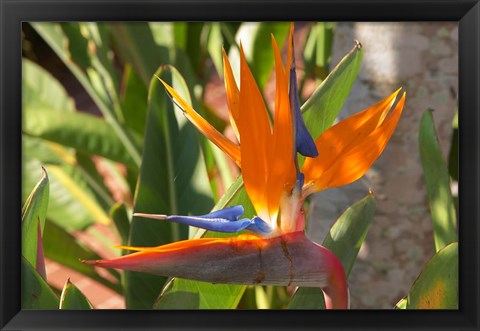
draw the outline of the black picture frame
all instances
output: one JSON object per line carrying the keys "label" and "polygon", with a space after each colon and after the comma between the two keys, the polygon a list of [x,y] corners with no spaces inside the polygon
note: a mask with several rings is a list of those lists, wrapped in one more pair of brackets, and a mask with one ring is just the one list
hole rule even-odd
{"label": "black picture frame", "polygon": [[[188,330],[192,329],[255,330],[359,329],[363,330],[384,329],[477,330],[480,326],[478,314],[479,282],[479,172],[480,56],[480,4],[473,0],[437,0],[409,1],[345,0],[331,1],[283,0],[275,1],[235,0],[231,1],[211,0],[139,0],[115,1],[73,0],[69,1],[49,0],[0,0],[1,25],[0,38],[0,74],[1,78],[0,101],[0,233],[1,237],[0,306],[0,326],[2,330],[104,330],[108,329],[129,330]],[[21,310],[20,256],[21,252],[20,224],[21,194],[21,22],[26,21],[203,21],[208,20],[231,21],[459,21],[459,141],[460,145],[459,180],[460,213],[459,244],[459,310],[445,311],[354,310],[350,311],[232,311],[228,310],[212,311],[143,311],[121,310],[67,311],[33,311]]]}

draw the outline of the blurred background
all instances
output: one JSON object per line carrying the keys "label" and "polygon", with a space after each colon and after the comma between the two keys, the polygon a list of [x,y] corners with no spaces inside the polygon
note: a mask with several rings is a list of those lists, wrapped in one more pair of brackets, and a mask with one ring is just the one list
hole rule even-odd
{"label": "blurred background", "polygon": [[[374,220],[349,279],[352,309],[390,309],[406,294],[425,264],[434,252],[431,220],[418,148],[418,128],[421,115],[428,108],[434,109],[435,124],[444,156],[448,159],[452,142],[452,123],[457,109],[458,75],[458,24],[437,22],[409,23],[327,23],[321,30],[327,41],[314,53],[309,38],[315,31],[310,23],[297,23],[295,34],[297,67],[301,82],[302,95],[305,100],[328,73],[352,48],[357,40],[363,45],[364,55],[359,75],[341,112],[339,120],[374,104],[402,86],[407,93],[407,100],[402,117],[394,134],[382,155],[362,179],[348,186],[321,192],[312,197],[309,207],[311,217],[308,227],[311,238],[320,243],[332,225],[345,209],[366,195],[371,188],[378,202]],[[105,115],[77,78],[32,26],[26,22],[23,27],[23,56],[45,69],[61,84],[73,101],[76,110],[100,117]],[[46,271],[49,283],[60,290],[68,277],[86,296],[95,308],[125,308],[123,297],[111,286],[105,286],[85,276],[78,269],[66,266],[58,255],[51,252],[47,257]],[[209,121],[216,121],[228,137],[234,136],[228,121],[223,79],[217,74],[222,62],[216,56],[205,56],[202,62],[191,61],[203,88],[200,92]],[[135,185],[129,177],[129,168],[100,157],[92,157],[90,161],[103,180],[109,203],[124,202],[131,205],[134,198],[132,192]],[[66,231],[88,248],[108,258],[116,253],[109,247],[113,244],[121,244],[118,235],[107,225],[98,222],[98,218],[108,217],[107,212],[98,212],[97,222],[91,222],[86,230],[80,226]],[[199,45],[186,45],[186,49],[196,49],[207,53],[212,46],[221,49],[222,44],[209,36],[219,32],[212,28],[205,33],[199,24]],[[25,172],[45,162],[24,144]],[[248,38],[248,26],[243,32],[222,30],[227,49],[234,38]],[[266,76],[264,94],[269,105],[274,101],[274,77]],[[132,41],[123,38],[121,27],[113,28],[113,38],[117,48]],[[146,90],[137,94],[141,99],[121,100],[126,104],[130,103],[139,107],[146,104]],[[112,67],[123,68],[123,57],[114,55]],[[35,138],[36,132],[27,126],[24,130],[25,139]],[[51,221],[50,230],[51,236],[64,234]],[[24,196],[32,189],[32,182],[24,178]],[[90,48],[95,45],[79,43],[68,47]],[[102,278],[113,279],[108,272],[97,270]],[[129,79],[120,83],[122,92],[128,88]],[[230,166],[234,178],[237,173],[234,166]],[[145,79],[141,76],[131,78],[132,81]],[[56,189],[52,181],[51,193]],[[215,194],[221,196],[222,188]],[[456,192],[455,182],[451,191]]]}

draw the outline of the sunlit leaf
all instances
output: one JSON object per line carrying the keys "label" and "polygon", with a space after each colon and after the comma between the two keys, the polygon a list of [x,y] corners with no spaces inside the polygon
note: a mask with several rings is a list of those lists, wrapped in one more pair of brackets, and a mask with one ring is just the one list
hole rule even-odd
{"label": "sunlit leaf", "polygon": [[318,87],[312,95],[302,106],[303,117],[306,125],[311,135],[315,139],[322,133],[331,126],[338,115],[349,94],[357,76],[359,71],[363,55],[363,51],[360,44],[356,44],[353,48],[335,67],[326,78]]}
{"label": "sunlit leaf", "polygon": [[22,254],[31,265],[35,268],[37,265],[37,250],[39,243],[38,241],[39,237],[38,231],[43,232],[49,200],[49,179],[45,169],[38,167],[35,172],[36,175],[41,174],[40,178],[26,200],[22,212]]}
{"label": "sunlit leaf", "polygon": [[407,298],[407,302],[406,309],[458,309],[458,243],[451,243],[437,252],[426,265],[412,287]]}
{"label": "sunlit leaf", "polygon": [[79,310],[88,309],[93,309],[92,305],[79,289],[68,279],[67,280],[61,294],[60,300],[59,309],[75,309]]}
{"label": "sunlit leaf", "polygon": [[[100,118],[89,114],[77,112],[63,113],[60,117],[58,112],[47,109],[25,107],[24,110],[25,119],[22,131],[27,135],[37,137],[71,147],[85,153],[99,155],[135,168],[136,164],[109,124]],[[141,140],[138,136],[135,141],[139,144]],[[136,137],[133,133],[131,137]]]}
{"label": "sunlit leaf", "polygon": [[[109,23],[109,27],[119,52],[118,53],[126,62],[130,63],[135,71],[143,81],[147,87],[153,75],[161,64],[166,64],[168,60],[168,49],[158,47],[148,23],[135,22],[125,23],[116,23]],[[160,37],[166,33],[159,33]]]}
{"label": "sunlit leaf", "polygon": [[48,72],[37,64],[27,59],[23,58],[22,61],[22,105],[27,105],[31,107],[46,108],[53,110],[68,112],[74,111],[75,107],[73,99],[69,97],[63,86]]}
{"label": "sunlit leaf", "polygon": [[450,243],[457,241],[456,228],[456,215],[450,188],[450,178],[447,166],[441,151],[435,129],[431,111],[425,111],[421,119],[419,133],[419,143],[420,153],[429,201],[430,210],[432,218],[434,231],[435,248],[437,252]]}
{"label": "sunlit leaf", "polygon": [[[118,90],[119,80],[113,68],[113,64],[108,55],[104,24],[96,25],[96,23],[61,23],[39,22],[30,24],[65,64],[82,85],[101,111],[105,119],[109,124],[138,167],[141,159],[141,152],[140,147],[130,133],[122,123],[122,113]],[[79,55],[70,52],[74,51],[67,45],[82,39],[87,39],[89,62],[82,63],[89,67],[82,67],[80,61],[75,62]]]}
{"label": "sunlit leaf", "polygon": [[75,159],[72,153],[68,150],[59,145],[28,137],[24,137],[22,142],[24,155],[22,173],[23,179],[22,183],[23,199],[26,199],[26,195],[36,182],[35,173],[41,166],[45,166],[49,174],[50,187],[49,202],[47,214],[49,219],[68,230],[83,229],[96,221],[105,223],[109,222],[108,216],[104,210],[81,173],[73,163]]}

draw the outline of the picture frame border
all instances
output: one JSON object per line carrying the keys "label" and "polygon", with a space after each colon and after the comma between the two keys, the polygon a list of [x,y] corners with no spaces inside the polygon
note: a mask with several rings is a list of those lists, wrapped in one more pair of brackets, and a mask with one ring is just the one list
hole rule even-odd
{"label": "picture frame border", "polygon": [[[104,330],[108,329],[129,330],[195,330],[199,329],[218,330],[301,330],[320,329],[324,330],[355,329],[369,330],[408,329],[478,330],[480,325],[478,316],[479,282],[479,192],[480,70],[480,5],[478,1],[466,0],[381,1],[375,0],[301,1],[289,0],[274,1],[236,0],[229,1],[213,0],[139,0],[109,1],[79,0],[64,1],[56,0],[0,0],[1,25],[0,30],[0,233],[0,326],[1,330]],[[21,310],[21,257],[21,123],[21,23],[35,21],[350,21],[376,21],[380,22],[415,21],[457,21],[459,25],[459,217],[459,310],[361,310],[339,311],[289,310],[165,310],[95,310],[89,311]]]}

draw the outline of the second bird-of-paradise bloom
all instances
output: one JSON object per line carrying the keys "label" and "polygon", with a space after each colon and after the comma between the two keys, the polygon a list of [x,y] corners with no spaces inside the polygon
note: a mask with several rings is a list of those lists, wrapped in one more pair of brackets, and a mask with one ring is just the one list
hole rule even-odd
{"label": "second bird-of-paradise bloom", "polygon": [[[303,122],[300,106],[293,50],[293,23],[289,35],[286,65],[284,67],[276,42],[272,36],[272,42],[275,58],[276,90],[273,124],[270,120],[263,99],[240,46],[240,85],[236,82],[228,59],[224,51],[224,70],[226,94],[231,122],[238,139],[239,145],[226,138],[197,113],[172,87],[162,81],[168,93],[187,118],[240,167],[246,191],[257,213],[252,219],[242,217],[244,210],[242,206],[233,206],[201,216],[160,215],[135,213],[138,216],[181,223],[209,230],[234,233],[243,230],[248,230],[254,234],[243,234],[228,238],[204,238],[180,241],[157,247],[121,247],[138,252],[109,260],[84,261],[101,267],[115,268],[216,283],[252,285],[257,284],[266,285],[320,287],[324,291],[326,308],[347,309],[349,298],[345,272],[339,259],[328,249],[308,239],[304,232],[305,224],[302,205],[308,195],[325,189],[349,184],[363,176],[384,149],[398,123],[405,100],[405,92],[388,116],[397,98],[399,90],[378,103],[340,122],[324,132],[314,141]],[[306,157],[300,170],[297,152]]]}

